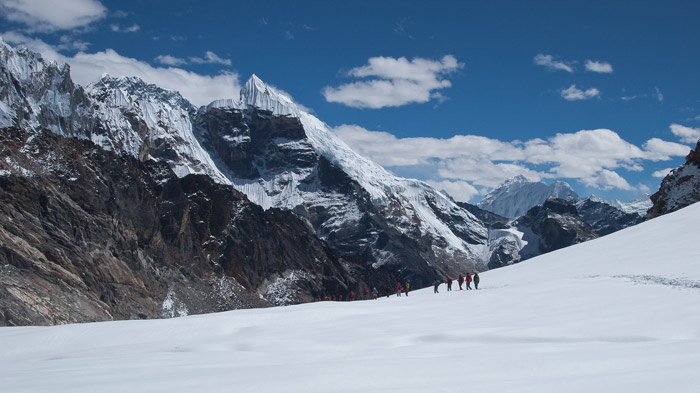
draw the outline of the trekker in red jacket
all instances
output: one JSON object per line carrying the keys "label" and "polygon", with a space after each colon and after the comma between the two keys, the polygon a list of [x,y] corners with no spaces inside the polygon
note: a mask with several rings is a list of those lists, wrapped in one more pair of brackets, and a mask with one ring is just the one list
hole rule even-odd
{"label": "trekker in red jacket", "polygon": [[464,280],[463,276],[460,274],[458,278],[459,291],[460,290],[464,289],[462,287]]}
{"label": "trekker in red jacket", "polygon": [[467,273],[466,278],[466,288],[467,290],[471,290],[472,289],[471,287],[472,277],[470,273]]}
{"label": "trekker in red jacket", "polygon": [[401,296],[402,288],[400,283],[397,283],[396,288],[396,292],[398,297],[400,297]]}
{"label": "trekker in red jacket", "polygon": [[446,277],[447,291],[451,291],[452,279],[448,276]]}

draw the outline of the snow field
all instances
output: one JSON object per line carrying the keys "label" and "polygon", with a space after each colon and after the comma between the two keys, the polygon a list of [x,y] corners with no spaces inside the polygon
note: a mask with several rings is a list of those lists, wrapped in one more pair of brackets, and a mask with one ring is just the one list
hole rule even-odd
{"label": "snow field", "polygon": [[697,250],[700,203],[679,211],[601,238],[537,257],[517,265],[483,273],[479,291],[459,291],[456,282],[451,293],[442,284],[437,295],[429,288],[411,292],[409,296],[382,298],[376,301],[326,302],[265,309],[244,310],[163,320],[113,322],[45,327],[0,328],[0,384],[3,392],[306,392],[553,392],[697,392],[700,385],[700,262]]}

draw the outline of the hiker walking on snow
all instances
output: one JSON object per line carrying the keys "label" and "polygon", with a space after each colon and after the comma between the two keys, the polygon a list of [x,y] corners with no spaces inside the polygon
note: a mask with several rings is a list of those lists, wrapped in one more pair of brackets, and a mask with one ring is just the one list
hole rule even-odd
{"label": "hiker walking on snow", "polygon": [[376,300],[378,296],[378,291],[375,286],[374,288],[373,286],[372,295],[374,300]]}
{"label": "hiker walking on snow", "polygon": [[402,288],[400,283],[397,283],[396,288],[396,292],[398,297],[400,297],[401,296]]}
{"label": "hiker walking on snow", "polygon": [[440,284],[439,280],[436,279],[433,284],[434,286],[434,293],[439,293],[438,290],[439,284]]}
{"label": "hiker walking on snow", "polygon": [[478,272],[475,272],[474,275],[474,281],[475,289],[478,289],[479,279],[479,277]]}
{"label": "hiker walking on snow", "polygon": [[464,289],[462,287],[464,280],[463,276],[460,274],[458,278],[459,291],[460,290]]}
{"label": "hiker walking on snow", "polygon": [[472,275],[469,273],[467,273],[466,278],[466,288],[467,290],[471,290]]}
{"label": "hiker walking on snow", "polygon": [[405,281],[404,285],[405,295],[408,296],[409,289],[410,287],[410,283],[407,281]]}
{"label": "hiker walking on snow", "polygon": [[446,277],[447,291],[451,291],[452,279],[448,276]]}

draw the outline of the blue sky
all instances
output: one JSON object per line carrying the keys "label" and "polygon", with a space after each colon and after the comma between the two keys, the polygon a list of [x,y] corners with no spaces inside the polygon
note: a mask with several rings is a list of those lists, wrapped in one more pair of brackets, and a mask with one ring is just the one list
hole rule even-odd
{"label": "blue sky", "polygon": [[0,33],[11,45],[25,45],[51,59],[70,63],[75,81],[86,84],[103,73],[135,75],[167,88],[176,89],[198,106],[215,99],[237,97],[239,86],[253,73],[289,94],[333,128],[349,145],[401,176],[416,177],[448,191],[456,199],[475,202],[490,189],[516,173],[547,182],[566,180],[581,194],[628,200],[656,189],[665,170],[678,166],[700,135],[700,22],[700,4],[696,1],[549,1],[417,2],[405,1],[357,2],[309,1],[263,2],[212,1],[200,6],[188,1],[0,0]]}

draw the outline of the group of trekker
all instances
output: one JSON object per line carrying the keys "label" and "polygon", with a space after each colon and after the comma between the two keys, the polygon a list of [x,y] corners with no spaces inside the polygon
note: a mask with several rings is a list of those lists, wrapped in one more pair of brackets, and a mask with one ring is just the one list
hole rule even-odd
{"label": "group of trekker", "polygon": [[[471,273],[467,273],[466,276],[459,275],[457,281],[459,286],[459,290],[463,290],[463,284],[466,284],[466,290],[472,290],[471,283],[474,282],[474,289],[478,289],[479,280],[480,279],[477,271],[472,275]],[[445,282],[447,286],[447,291],[452,291],[452,278],[448,275],[446,278]],[[438,289],[440,284],[440,280],[436,279],[433,284],[434,286],[434,293],[439,293]]]}
{"label": "group of trekker", "polygon": [[[323,298],[317,298],[313,301],[343,301],[368,300],[370,293],[372,299],[377,300],[379,292],[376,287],[372,287],[371,293],[367,288],[362,289],[359,295],[359,299],[357,299],[357,294],[351,290],[346,297],[342,294],[329,296],[325,294]],[[471,283],[474,282],[474,289],[478,289],[479,280],[479,276],[477,272],[472,274],[467,272],[466,276],[459,275],[457,281],[459,286],[459,290],[463,290],[463,284],[466,284],[465,290],[472,290]],[[402,283],[398,282],[396,285],[395,290],[396,296],[400,297],[404,293],[407,297],[410,289],[410,284],[407,280]],[[447,285],[447,291],[452,291],[452,279],[448,274],[445,281]],[[433,283],[434,287],[434,293],[439,293],[438,288],[441,283],[437,278]]]}

